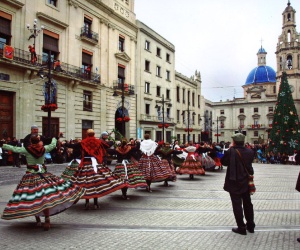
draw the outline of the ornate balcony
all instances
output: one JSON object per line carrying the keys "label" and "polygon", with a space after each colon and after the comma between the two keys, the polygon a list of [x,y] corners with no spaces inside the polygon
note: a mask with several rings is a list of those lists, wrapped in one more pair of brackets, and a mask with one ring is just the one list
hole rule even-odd
{"label": "ornate balcony", "polygon": [[82,39],[86,41],[90,42],[94,44],[97,44],[98,42],[99,37],[98,33],[96,33],[90,30],[87,30],[84,26],[83,28],[82,26],[80,35],[81,39]]}
{"label": "ornate balcony", "polygon": [[[140,116],[141,121],[148,122],[158,123],[162,123],[163,122],[162,120],[162,116],[153,116],[145,114],[141,114],[141,118]],[[166,117],[165,116],[164,123],[170,123],[170,124],[174,123],[174,118]]]}
{"label": "ornate balcony", "polygon": [[[59,68],[54,69],[54,63],[52,63],[52,69],[54,74],[60,74],[69,77],[75,78],[82,81],[87,81],[94,84],[98,84],[101,83],[101,79],[100,75],[96,72],[95,74],[94,72],[88,73],[84,72],[82,68],[62,62],[60,62],[60,68],[58,69]],[[40,55],[37,55],[37,60],[33,63],[32,64],[31,58],[31,54],[29,51],[25,51],[17,48],[14,48],[13,56],[11,60],[2,59],[9,63],[12,62],[16,63],[24,67],[36,68],[38,72],[41,68],[46,71],[47,67],[47,63],[44,58]],[[4,44],[0,42],[0,58],[3,58],[4,50]]]}
{"label": "ornate balcony", "polygon": [[136,93],[134,91],[134,85],[131,85],[127,83],[122,84],[117,81],[113,81],[113,86],[114,90],[120,93],[122,92],[122,88],[124,87],[124,94],[134,95],[132,94]]}

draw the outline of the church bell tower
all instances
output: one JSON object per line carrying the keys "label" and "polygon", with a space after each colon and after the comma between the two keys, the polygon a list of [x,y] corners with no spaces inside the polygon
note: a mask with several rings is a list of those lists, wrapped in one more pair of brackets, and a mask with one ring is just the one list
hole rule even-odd
{"label": "church bell tower", "polygon": [[291,5],[290,0],[288,0],[287,6],[282,14],[282,32],[278,39],[276,51],[277,69],[276,75],[277,83],[277,89],[278,91],[281,80],[282,72],[285,71],[288,77],[288,81],[291,87],[292,92],[294,100],[298,101],[297,110],[299,115],[300,91],[300,36],[296,29],[296,13],[295,9]]}

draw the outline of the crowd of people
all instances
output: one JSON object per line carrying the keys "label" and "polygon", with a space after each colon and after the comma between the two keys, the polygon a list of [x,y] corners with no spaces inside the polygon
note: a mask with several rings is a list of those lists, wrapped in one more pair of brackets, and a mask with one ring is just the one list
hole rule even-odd
{"label": "crowd of people", "polygon": [[[258,154],[266,155],[266,145],[254,145],[244,142],[245,136],[240,133],[233,135],[231,143],[208,143],[204,142],[196,143],[191,141],[181,145],[177,139],[172,143],[161,141],[153,141],[149,134],[145,134],[143,140],[121,138],[121,141],[115,141],[106,130],[97,138],[93,129],[88,129],[86,138],[67,141],[61,141],[62,133],[51,139],[39,135],[37,125],[32,125],[30,133],[20,142],[15,138],[2,141],[1,148],[3,165],[3,155],[7,153],[7,157],[4,162],[12,162],[14,167],[20,167],[24,160],[26,167],[26,171],[3,212],[2,218],[7,220],[21,218],[35,215],[37,227],[41,225],[41,216],[45,217],[44,230],[50,230],[50,216],[63,212],[81,199],[85,199],[85,209],[99,209],[98,199],[120,189],[123,200],[128,200],[128,189],[135,188],[142,188],[151,193],[152,189],[151,184],[157,182],[163,182],[165,187],[169,186],[169,182],[175,182],[178,175],[187,175],[190,180],[194,179],[195,175],[204,176],[207,171],[213,171],[227,166],[224,188],[225,191],[229,192],[236,221],[238,227],[231,230],[236,233],[246,236],[247,232],[253,233],[255,228],[253,207],[248,186],[249,177],[255,173],[252,164]],[[50,154],[58,163],[69,162],[67,166],[60,176],[54,175],[47,171],[45,154]],[[114,169],[108,167],[113,157],[116,161]],[[271,163],[271,157],[266,157],[267,162]],[[93,198],[93,205],[89,203]]]}

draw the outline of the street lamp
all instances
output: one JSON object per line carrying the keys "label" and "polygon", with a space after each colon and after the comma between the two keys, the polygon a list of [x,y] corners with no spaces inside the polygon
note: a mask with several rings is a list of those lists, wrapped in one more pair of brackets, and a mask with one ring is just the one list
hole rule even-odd
{"label": "street lamp", "polygon": [[[162,95],[162,100],[160,101],[156,100],[156,103],[161,103],[162,105],[162,122],[161,126],[162,130],[162,139],[164,142],[165,128],[169,128],[169,124],[167,123],[165,123],[165,113],[164,109],[166,103],[168,107],[170,107],[173,105],[169,102],[171,101],[165,101],[164,99],[164,95]],[[159,109],[159,106],[156,104],[155,108],[158,109]]]}
{"label": "street lamp", "polygon": [[31,40],[29,39],[34,38],[33,48],[34,47],[35,49],[35,40],[38,35],[44,28],[44,26],[41,26],[39,30],[39,28],[37,28],[37,19],[34,19],[33,26],[33,28],[30,28],[30,24],[27,24],[27,28],[31,33],[32,34],[29,38],[28,40]]}
{"label": "street lamp", "polygon": [[32,37],[34,39],[33,46],[29,45],[28,47],[31,54],[31,63],[34,64],[36,63],[37,59],[35,47],[35,42],[36,38],[40,32],[44,29],[44,26],[41,26],[41,28],[37,28],[37,19],[34,19],[33,25],[33,29],[32,27],[31,29],[29,24],[27,24],[27,28],[31,33],[31,34],[28,39],[29,41]]}
{"label": "street lamp", "polygon": [[[125,109],[125,91],[130,93],[128,94],[130,95],[134,94],[133,89],[132,91],[132,86],[130,86],[130,90],[128,85],[124,83],[124,79],[123,78],[121,84],[118,83],[117,86],[116,86],[113,88],[118,89],[119,85],[121,85],[121,117],[120,117],[116,120],[120,119],[119,122],[121,122],[121,135],[122,133],[123,137],[126,137],[125,122],[127,122],[131,119],[128,117],[127,116],[128,120],[126,120]],[[115,90],[113,94],[114,97],[117,97],[118,95],[116,90]]]}
{"label": "street lamp", "polygon": [[[217,139],[217,143],[219,143],[219,135],[220,137],[219,133],[219,129],[218,125],[219,121],[218,116],[216,121],[217,123],[217,131],[216,135]],[[214,123],[213,122],[213,124],[214,124]]]}
{"label": "street lamp", "polygon": [[[49,51],[48,54],[48,58],[47,62],[48,72],[45,76],[49,79],[44,84],[43,92],[44,96],[45,102],[41,109],[46,112],[48,112],[48,123],[47,121],[48,129],[48,137],[51,138],[51,112],[57,109],[57,88],[56,81],[52,78],[51,74],[52,62],[51,55],[51,51]],[[37,75],[41,77],[43,79],[45,75],[45,74],[42,67],[38,72]]]}
{"label": "street lamp", "polygon": [[[183,111],[181,115],[184,115],[184,111],[187,111],[187,128],[186,130],[188,133],[187,141],[189,142],[190,140],[190,132],[192,132],[192,127],[190,130],[190,112],[191,110],[189,109],[190,103],[188,99],[188,109]],[[193,116],[197,114],[195,112],[194,111],[192,114]]]}

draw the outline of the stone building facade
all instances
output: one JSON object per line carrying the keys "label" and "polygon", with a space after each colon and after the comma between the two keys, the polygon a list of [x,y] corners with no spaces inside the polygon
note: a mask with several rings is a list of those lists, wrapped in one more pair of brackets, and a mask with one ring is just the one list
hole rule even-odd
{"label": "stone building facade", "polygon": [[[65,138],[84,137],[86,129],[93,128],[98,136],[104,130],[111,131],[115,128],[123,129],[127,136],[134,137],[136,133],[136,102],[134,89],[135,79],[137,29],[134,8],[134,1],[109,0],[97,1],[88,0],[84,1],[68,0],[55,1],[41,0],[3,0],[0,4],[0,100],[0,126],[1,136],[7,135],[22,138],[29,132],[32,124],[39,125],[44,135],[48,134],[48,120],[51,119],[51,136],[56,135],[60,131],[64,133]],[[55,111],[45,112],[41,109],[45,102],[49,84],[57,86],[55,97],[55,103],[58,107]],[[123,127],[115,120],[126,113],[131,120]],[[29,46],[35,47],[36,59],[29,50]],[[60,61],[60,70],[53,69],[58,60]],[[122,95],[124,99],[124,110],[119,111],[122,104]],[[12,49],[13,56],[9,57]]]}

